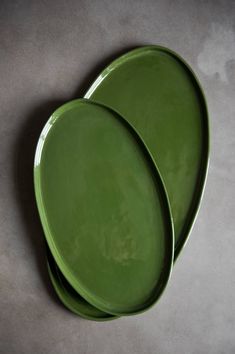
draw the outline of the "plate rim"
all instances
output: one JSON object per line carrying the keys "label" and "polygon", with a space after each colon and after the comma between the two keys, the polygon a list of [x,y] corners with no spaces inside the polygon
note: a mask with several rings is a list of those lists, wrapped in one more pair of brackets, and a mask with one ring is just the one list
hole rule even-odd
{"label": "plate rim", "polygon": [[[55,292],[63,305],[69,310],[82,318],[89,320],[100,322],[111,321],[119,318],[119,316],[112,315],[104,312],[104,314],[107,314],[107,317],[96,317],[91,315],[85,314],[84,314],[82,310],[75,309],[72,304],[71,304],[65,299],[63,295],[63,291],[68,293],[69,295],[69,292],[65,287],[61,278],[60,271],[52,255],[48,246],[47,247],[47,255],[46,260],[47,264],[47,268],[50,280],[55,291]],[[74,291],[76,291],[75,288]]]}

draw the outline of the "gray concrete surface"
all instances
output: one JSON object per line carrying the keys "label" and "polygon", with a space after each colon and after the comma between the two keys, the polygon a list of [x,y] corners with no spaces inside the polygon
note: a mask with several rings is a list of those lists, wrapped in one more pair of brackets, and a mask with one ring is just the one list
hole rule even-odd
{"label": "gray concrete surface", "polygon": [[[111,1],[88,1],[70,0],[47,1],[33,0],[9,1],[1,0],[0,5],[0,261],[0,353],[30,353],[139,354],[147,353],[156,354],[182,354],[235,353],[235,172],[235,1],[163,1]],[[209,107],[211,127],[211,159],[208,180],[201,208],[189,242],[175,266],[169,286],[158,305],[143,315],[122,319],[108,323],[95,323],[80,319],[69,312],[59,303],[50,284],[46,270],[42,233],[34,204],[31,168],[35,143],[41,128],[51,112],[63,102],[82,95],[101,68],[114,57],[133,46],[155,43],[167,46],[180,53],[194,68],[205,90]]]}

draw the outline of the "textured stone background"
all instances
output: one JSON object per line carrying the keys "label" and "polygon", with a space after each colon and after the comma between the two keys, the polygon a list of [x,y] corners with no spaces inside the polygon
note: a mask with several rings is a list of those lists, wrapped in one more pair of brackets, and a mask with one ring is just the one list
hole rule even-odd
{"label": "textured stone background", "polygon": [[[235,261],[234,257],[235,245],[235,1],[205,1],[165,1],[127,1],[98,1],[60,0],[54,1],[26,0],[17,1],[1,0],[0,5],[0,261],[0,353],[55,353],[114,354],[173,353],[182,354],[235,353]],[[51,112],[63,102],[82,95],[99,72],[109,61],[121,53],[135,46],[154,43],[165,45],[180,53],[193,67],[205,90],[209,106],[211,129],[211,159],[208,179],[202,205],[189,242],[174,268],[171,281],[159,304],[145,314],[108,323],[96,323],[80,319],[69,312],[59,303],[50,284],[46,270],[42,233],[34,205],[31,168],[35,143],[41,128]]]}

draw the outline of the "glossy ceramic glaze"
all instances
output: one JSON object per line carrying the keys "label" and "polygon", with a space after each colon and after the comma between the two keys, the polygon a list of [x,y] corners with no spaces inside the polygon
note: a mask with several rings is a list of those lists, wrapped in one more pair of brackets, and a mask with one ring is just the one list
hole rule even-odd
{"label": "glossy ceramic glaze", "polygon": [[158,167],[165,184],[169,197],[174,223],[175,245],[175,260],[187,239],[198,209],[204,186],[208,164],[209,142],[208,116],[205,99],[201,88],[194,74],[185,61],[173,52],[165,48],[157,46],[146,46],[132,51],[122,56],[109,65],[99,76],[88,91],[85,97],[104,104],[118,111],[136,130],[142,137],[150,151]]}
{"label": "glossy ceramic glaze", "polygon": [[56,264],[51,254],[49,248],[47,251],[47,257],[48,263],[47,261],[49,275],[53,286],[58,296],[61,301],[69,310],[83,318],[96,321],[105,321],[112,320],[118,318],[118,317],[104,312],[91,305],[82,297],[73,288],[68,282],[59,269]]}
{"label": "glossy ceramic glaze", "polygon": [[143,142],[131,127],[121,116],[106,107],[84,100],[75,100],[64,105],[53,114],[45,126],[39,139],[35,157],[34,178],[37,203],[47,242],[57,264],[64,276],[77,292],[91,304],[105,312],[118,315],[138,313],[151,306],[160,296],[169,278],[172,265],[173,247],[173,237],[172,222],[166,193],[160,176],[154,163]]}

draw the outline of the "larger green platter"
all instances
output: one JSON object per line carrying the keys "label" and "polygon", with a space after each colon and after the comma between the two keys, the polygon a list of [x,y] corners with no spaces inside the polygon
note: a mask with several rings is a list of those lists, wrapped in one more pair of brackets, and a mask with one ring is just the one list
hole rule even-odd
{"label": "larger green platter", "polygon": [[171,216],[167,197],[162,180],[152,159],[142,140],[125,120],[112,110],[86,100],[75,100],[60,107],[51,117],[43,129],[37,146],[35,158],[34,177],[36,198],[40,216],[47,242],[58,267],[72,287],[88,302],[102,311],[116,315],[127,315],[143,311],[155,303],[162,293],[170,276],[173,256],[173,233]]}
{"label": "larger green platter", "polygon": [[174,257],[176,259],[187,239],[198,210],[204,187],[208,164],[209,148],[209,133],[207,109],[204,95],[200,85],[193,72],[183,59],[170,50],[159,46],[146,46],[131,51],[111,63],[98,77],[87,92],[85,97],[106,105],[120,113],[136,130],[144,140],[158,166],[160,172],[165,184],[169,197],[174,223],[175,245]]}

